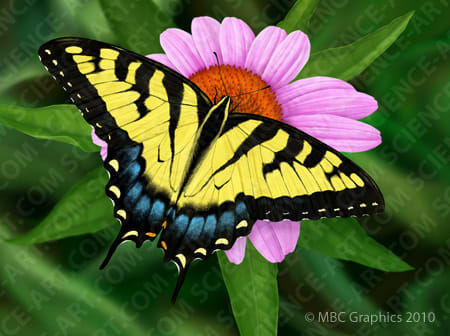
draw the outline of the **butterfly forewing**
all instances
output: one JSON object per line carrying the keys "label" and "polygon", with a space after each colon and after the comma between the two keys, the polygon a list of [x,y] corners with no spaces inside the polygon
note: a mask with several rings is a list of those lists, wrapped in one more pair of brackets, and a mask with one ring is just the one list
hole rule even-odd
{"label": "butterfly forewing", "polygon": [[110,180],[106,188],[107,195],[115,202],[115,215],[123,224],[116,245],[124,240],[132,240],[139,244],[148,239],[153,240],[165,222],[166,213],[170,206],[172,198],[178,193],[186,174],[186,165],[190,162],[195,145],[195,134],[210,107],[211,103],[204,93],[186,79],[168,68],[147,58],[111,45],[91,40],[74,38],[64,38],[48,42],[40,48],[39,53],[42,63],[68,93],[96,134],[108,144],[108,155],[105,161],[105,167],[110,174]]}

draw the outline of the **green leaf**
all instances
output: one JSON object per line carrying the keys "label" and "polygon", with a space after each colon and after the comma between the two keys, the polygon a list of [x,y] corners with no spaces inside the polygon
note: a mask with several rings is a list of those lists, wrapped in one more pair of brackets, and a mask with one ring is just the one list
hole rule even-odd
{"label": "green leaf", "polygon": [[318,4],[318,0],[297,0],[290,10],[287,14],[285,18],[276,25],[283,29],[288,33],[289,33],[295,30],[299,30],[306,31],[308,28],[310,20]]}
{"label": "green leaf", "polygon": [[312,54],[309,61],[297,79],[315,76],[328,76],[342,79],[343,80],[350,80],[358,75],[368,67],[375,59],[386,51],[397,39],[404,30],[414,13],[413,11],[395,19],[390,23],[371,33],[351,44],[341,47],[328,49]]}
{"label": "green leaf", "polygon": [[[99,288],[98,282],[94,282],[85,275],[83,268],[74,271],[73,263],[69,269],[58,263],[47,263],[49,253],[45,253],[33,246],[28,247],[0,244],[0,261],[2,265],[0,272],[3,294],[7,291],[9,306],[8,315],[12,309],[23,312],[33,311],[32,315],[28,315],[26,323],[20,325],[20,334],[39,335],[94,335],[100,330],[111,330],[111,328],[120,335],[126,335],[141,336],[148,335],[148,328],[137,322],[135,312],[130,309],[124,309],[124,304],[119,304],[109,291]],[[0,232],[2,236],[7,234],[6,226],[1,225]],[[97,270],[94,279],[102,279],[102,274]]]}
{"label": "green leaf", "polygon": [[12,71],[5,67],[0,73],[2,80],[0,83],[0,92],[1,100],[2,104],[11,99],[8,91],[15,86],[35,78],[37,78],[43,74],[42,65],[33,63],[22,68],[16,73],[10,72]]}
{"label": "green leaf", "polygon": [[87,152],[95,152],[100,150],[100,147],[92,143],[91,134],[91,128],[74,105],[56,105],[40,108],[33,108],[10,105],[0,105],[0,123],[26,134],[38,138],[47,139],[71,144],[77,146]]}
{"label": "green leaf", "polygon": [[152,0],[134,0],[130,2],[119,0],[100,0],[105,16],[122,47],[129,49],[137,53],[144,54],[157,53],[162,51],[159,41],[159,35],[166,29],[174,26],[172,19],[162,12],[155,4]]}
{"label": "green leaf", "polygon": [[279,299],[278,295],[277,276],[278,269],[277,265],[268,261],[254,248],[252,244],[248,241],[244,260],[240,265],[236,265],[229,262],[224,252],[220,251],[217,253],[220,267],[229,295],[234,316],[240,332],[241,336],[254,335],[277,335],[277,330]]}
{"label": "green leaf", "polygon": [[298,254],[288,256],[291,258],[297,258],[302,261],[294,265],[287,260],[283,263],[283,267],[288,267],[295,280],[299,281],[303,281],[314,289],[316,279],[320,278],[323,285],[327,290],[321,290],[316,293],[320,298],[321,301],[325,302],[330,306],[339,311],[339,302],[346,302],[346,311],[373,312],[374,314],[377,310],[376,305],[367,297],[358,291],[358,285],[344,269],[342,266],[342,261],[305,248],[301,248]]}
{"label": "green leaf", "polygon": [[310,221],[306,220],[302,221],[300,238],[299,243],[300,246],[336,258],[353,261],[366,266],[390,272],[396,272],[414,269],[386,248],[368,236],[358,222],[353,218],[334,218],[332,219],[324,219],[316,221]]}
{"label": "green leaf", "polygon": [[52,240],[88,233],[94,233],[116,222],[113,216],[112,204],[105,194],[105,187],[108,179],[106,171],[103,167],[99,167],[90,173],[81,181],[72,187],[64,197],[56,205],[43,221],[37,226],[25,234],[9,241],[16,244],[29,244],[40,243]]}
{"label": "green leaf", "polygon": [[[448,258],[441,254],[442,259],[437,259],[440,257],[431,257],[426,261],[425,265],[429,265],[432,263],[427,263],[428,260],[434,260],[433,264],[439,260],[439,272],[430,272],[425,274],[421,281],[412,281],[404,292],[404,297],[405,317],[400,325],[402,329],[398,331],[397,335],[408,335],[411,330],[411,320],[422,321],[417,324],[427,324],[427,333],[430,335],[447,335],[446,331],[450,330],[449,307],[450,309],[450,294],[449,285],[450,273],[447,262]],[[442,253],[442,248],[438,253]],[[448,247],[444,249],[448,251]]]}

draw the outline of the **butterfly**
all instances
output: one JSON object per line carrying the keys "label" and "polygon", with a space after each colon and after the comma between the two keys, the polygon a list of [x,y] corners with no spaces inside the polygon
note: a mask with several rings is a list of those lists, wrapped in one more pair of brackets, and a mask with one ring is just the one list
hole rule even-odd
{"label": "butterfly", "polygon": [[249,234],[256,220],[278,221],[371,215],[384,209],[383,197],[374,181],[358,166],[340,153],[316,139],[287,124],[261,116],[230,111],[232,97],[226,95],[214,104],[203,91],[191,81],[164,65],[145,57],[113,45],[83,38],[59,38],[40,46],[39,56],[45,67],[68,94],[97,135],[108,144],[108,153],[103,165],[110,175],[105,194],[114,202],[114,215],[121,223],[121,228],[101,267],[106,266],[118,245],[126,241],[134,241],[138,248],[147,240],[154,241],[159,234],[158,246],[164,251],[164,261],[173,261],[179,268],[178,280],[173,296],[175,301],[192,260],[208,258],[214,251],[230,249],[237,238]]}

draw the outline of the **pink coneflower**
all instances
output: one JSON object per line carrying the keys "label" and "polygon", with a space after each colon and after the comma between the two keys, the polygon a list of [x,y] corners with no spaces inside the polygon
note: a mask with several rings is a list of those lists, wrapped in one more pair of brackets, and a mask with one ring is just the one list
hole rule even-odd
{"label": "pink coneflower", "polygon": [[[310,53],[310,43],[308,38],[301,30],[288,34],[282,29],[272,26],[267,27],[256,36],[245,22],[236,18],[226,18],[220,23],[211,17],[197,17],[192,22],[192,35],[180,29],[168,29],[161,34],[160,39],[165,54],[152,54],[147,57],[166,65],[188,78],[200,87],[212,99],[226,95],[219,73],[219,67],[230,96],[260,89],[270,84],[270,89],[262,90],[250,95],[244,95],[233,100],[233,107],[237,112],[258,114],[287,123],[318,139],[340,151],[349,152],[367,151],[381,143],[380,132],[373,127],[357,120],[366,117],[377,109],[377,102],[373,97],[355,90],[352,85],[338,79],[326,77],[314,77],[303,79],[290,83],[299,73],[308,61]],[[281,262],[287,254],[293,252],[297,244],[300,231],[300,222],[285,221],[279,222],[257,221],[248,237],[259,252],[270,262]],[[240,237],[229,251],[225,251],[230,261],[237,264],[241,263],[245,255],[246,237]],[[106,145],[93,134],[94,142],[102,146],[102,158],[106,157]],[[219,66],[214,52],[218,54]]]}

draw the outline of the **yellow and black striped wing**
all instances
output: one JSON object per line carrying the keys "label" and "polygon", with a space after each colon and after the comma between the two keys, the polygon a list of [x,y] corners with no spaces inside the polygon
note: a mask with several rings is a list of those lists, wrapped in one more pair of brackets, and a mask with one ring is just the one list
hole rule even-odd
{"label": "yellow and black striped wing", "polygon": [[46,43],[38,50],[41,61],[61,86],[66,90],[89,124],[94,128],[97,135],[108,144],[108,154],[104,164],[110,175],[110,180],[107,186],[107,194],[115,203],[115,215],[123,223],[117,244],[124,240],[133,240],[139,245],[146,239],[153,240],[159,231],[171,202],[178,192],[184,180],[196,141],[195,137],[199,127],[210,107],[211,103],[205,94],[192,83],[172,70],[147,58],[115,46],[92,40],[77,38],[61,38]]}
{"label": "yellow and black striped wing", "polygon": [[222,134],[206,153],[187,183],[177,204],[178,208],[194,208],[198,210],[206,210],[243,200],[249,206],[250,216],[254,219],[266,219],[271,221],[311,219],[318,219],[324,217],[343,217],[369,215],[382,210],[384,206],[382,195],[375,183],[361,168],[341,154],[318,140],[286,124],[259,116],[235,113],[230,116]]}
{"label": "yellow and black striped wing", "polygon": [[[324,217],[344,217],[369,215],[384,210],[384,201],[382,195],[375,183],[363,170],[344,156],[318,140],[286,124],[259,116],[244,114],[231,114],[221,135],[204,155],[194,171],[189,177],[177,203],[177,216],[174,220],[174,225],[163,232],[161,238],[170,242],[171,254],[182,260],[181,267],[195,258],[205,258],[217,249],[230,249],[238,237],[248,235],[255,220],[281,221],[285,219],[296,221],[303,219],[318,219]],[[182,235],[171,232],[178,227],[186,227]],[[189,225],[182,225],[183,220],[190,221]]]}

